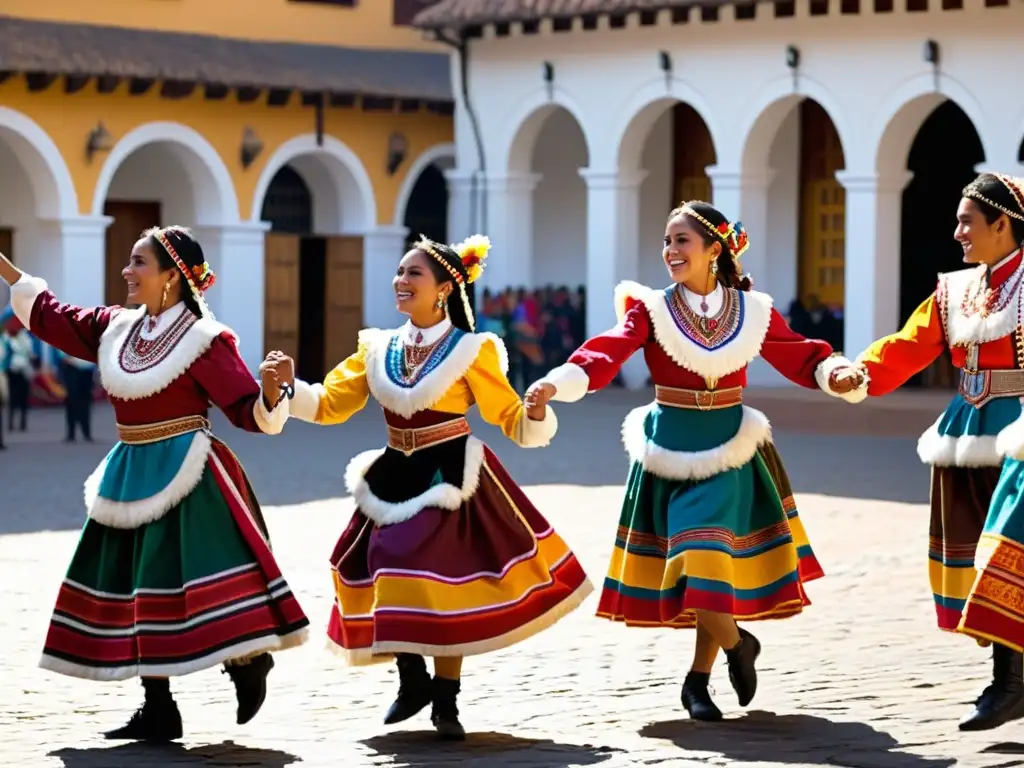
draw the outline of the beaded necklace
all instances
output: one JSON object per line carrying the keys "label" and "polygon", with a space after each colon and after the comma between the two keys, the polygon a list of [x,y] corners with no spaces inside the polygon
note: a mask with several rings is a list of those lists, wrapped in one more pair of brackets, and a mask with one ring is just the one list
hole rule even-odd
{"label": "beaded necklace", "polygon": [[[682,293],[681,288],[673,289],[668,301],[670,312],[678,328],[684,335],[707,349],[713,349],[729,341],[740,328],[742,317],[742,306],[737,293],[731,290],[724,290],[722,305],[714,315],[700,315],[691,308]],[[702,311],[707,305],[706,298],[702,304]]]}
{"label": "beaded necklace", "polygon": [[197,320],[193,314],[186,310],[163,332],[153,340],[143,339],[141,335],[144,319],[138,320],[133,326],[120,351],[118,364],[125,373],[139,373],[153,368],[166,358]]}
{"label": "beaded necklace", "polygon": [[389,379],[394,383],[405,388],[411,388],[436,368],[447,356],[464,333],[451,326],[436,342],[424,346],[406,345],[402,340],[400,335],[393,336],[388,346],[386,358],[386,368]]}
{"label": "beaded necklace", "polygon": [[1017,294],[1024,275],[1024,270],[1019,265],[1015,272],[996,289],[992,289],[989,284],[988,275],[980,277],[974,285],[966,291],[960,306],[962,314],[967,318],[979,313],[984,318],[992,314],[1006,309]]}

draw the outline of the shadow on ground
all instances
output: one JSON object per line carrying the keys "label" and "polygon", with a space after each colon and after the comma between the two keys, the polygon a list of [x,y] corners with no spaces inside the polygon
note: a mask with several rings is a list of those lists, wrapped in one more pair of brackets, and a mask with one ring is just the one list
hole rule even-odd
{"label": "shadow on ground", "polygon": [[150,745],[137,743],[122,744],[117,746],[79,749],[67,748],[51,752],[48,756],[60,759],[66,768],[140,768],[162,766],[213,766],[239,768],[281,768],[298,763],[302,760],[297,756],[281,751],[246,747],[229,741],[214,745],[205,745],[187,748],[179,744]]}
{"label": "shadow on ground", "polygon": [[649,724],[640,730],[641,737],[671,741],[682,750],[721,754],[727,761],[840,766],[846,768],[946,768],[957,763],[952,759],[933,759],[899,751],[901,745],[890,735],[863,723],[834,721],[810,715],[779,715],[763,711],[753,711],[743,717],[716,724],[699,722],[687,719]]}
{"label": "shadow on ground", "polygon": [[424,731],[401,731],[367,739],[361,743],[379,755],[391,757],[396,764],[413,768],[438,768],[456,763],[460,766],[492,766],[500,759],[502,765],[515,765],[524,768],[565,768],[569,766],[592,766],[605,761],[621,751],[613,748],[559,743],[548,740],[530,739],[492,732],[469,733],[466,742],[446,744],[438,741],[435,733]]}

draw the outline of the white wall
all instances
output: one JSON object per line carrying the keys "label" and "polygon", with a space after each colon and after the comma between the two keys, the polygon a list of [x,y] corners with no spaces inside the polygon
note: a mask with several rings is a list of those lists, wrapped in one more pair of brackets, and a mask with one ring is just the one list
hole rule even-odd
{"label": "white wall", "polygon": [[[41,234],[36,213],[36,203],[31,180],[15,154],[14,150],[7,143],[0,141],[0,187],[0,227],[13,229],[13,256],[17,265],[28,272],[45,277],[46,267],[40,242]],[[9,301],[9,292],[6,284],[0,281],[0,309],[6,307]]]}
{"label": "white wall", "polygon": [[767,228],[765,232],[751,234],[765,238],[767,246],[767,274],[752,275],[759,290],[764,290],[772,295],[778,308],[785,314],[791,301],[797,297],[800,196],[800,109],[793,108],[782,124],[769,152],[769,162],[772,173],[772,180],[768,190],[768,205]]}
{"label": "white wall", "polygon": [[641,167],[648,173],[641,185],[638,255],[639,282],[652,288],[667,285],[669,280],[662,256],[665,227],[668,213],[678,201],[673,201],[673,129],[672,110],[670,106],[658,117],[646,139],[641,157]]}
{"label": "white wall", "polygon": [[193,227],[196,223],[193,183],[188,171],[179,163],[169,146],[157,144],[144,147],[131,154],[117,170],[108,189],[107,200],[118,201],[159,202],[161,206],[161,226],[179,224]]}
{"label": "white wall", "polygon": [[545,121],[537,138],[531,168],[541,176],[533,193],[533,223],[532,254],[514,254],[517,259],[531,259],[531,287],[542,287],[549,284],[575,286],[585,282],[586,275],[587,189],[579,170],[588,166],[587,150],[582,130],[570,113],[564,110],[555,110]]}

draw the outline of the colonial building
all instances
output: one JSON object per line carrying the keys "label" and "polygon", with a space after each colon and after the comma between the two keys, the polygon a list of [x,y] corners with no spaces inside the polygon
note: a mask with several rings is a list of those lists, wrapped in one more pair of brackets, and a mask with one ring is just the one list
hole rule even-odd
{"label": "colonial building", "polygon": [[209,298],[215,313],[239,332],[245,359],[255,368],[267,345],[296,354],[304,376],[318,377],[353,348],[361,324],[394,321],[390,279],[410,232],[447,237],[447,193],[443,170],[454,165],[449,59],[445,45],[429,42],[408,24],[421,5],[413,0],[250,0],[244,4],[187,0],[106,0],[102,2],[6,0],[0,20],[0,248],[28,271],[47,279],[60,297],[79,304],[121,303],[125,293],[120,273],[141,230],[152,225],[178,223],[194,227],[220,279]]}
{"label": "colonial building", "polygon": [[[778,0],[769,3],[702,0],[443,0],[417,16],[416,24],[462,45],[468,81],[461,83],[462,67],[455,65],[457,167],[450,176],[462,185],[501,253],[485,274],[489,286],[586,283],[588,324],[592,332],[613,324],[612,289],[621,279],[665,283],[660,251],[666,213],[681,198],[707,198],[747,226],[753,243],[743,265],[784,311],[796,297],[844,307],[846,352],[855,355],[877,337],[891,332],[934,287],[936,272],[960,267],[962,254],[952,237],[960,188],[981,168],[1021,174],[1024,104],[1014,78],[1024,69],[1024,51],[1017,43],[1024,18],[1021,0]],[[459,215],[469,216],[473,205],[462,202]],[[774,380],[762,369],[755,380]]]}

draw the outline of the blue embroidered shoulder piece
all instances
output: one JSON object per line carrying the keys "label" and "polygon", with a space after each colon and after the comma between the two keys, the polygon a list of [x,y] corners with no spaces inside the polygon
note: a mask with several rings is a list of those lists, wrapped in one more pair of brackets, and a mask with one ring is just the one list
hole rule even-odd
{"label": "blue embroidered shoulder piece", "polygon": [[442,364],[465,334],[461,329],[452,328],[450,332],[439,341],[422,365],[411,371],[407,370],[403,343],[400,334],[394,334],[389,342],[386,354],[386,370],[389,380],[397,386],[409,389],[413,387]]}

